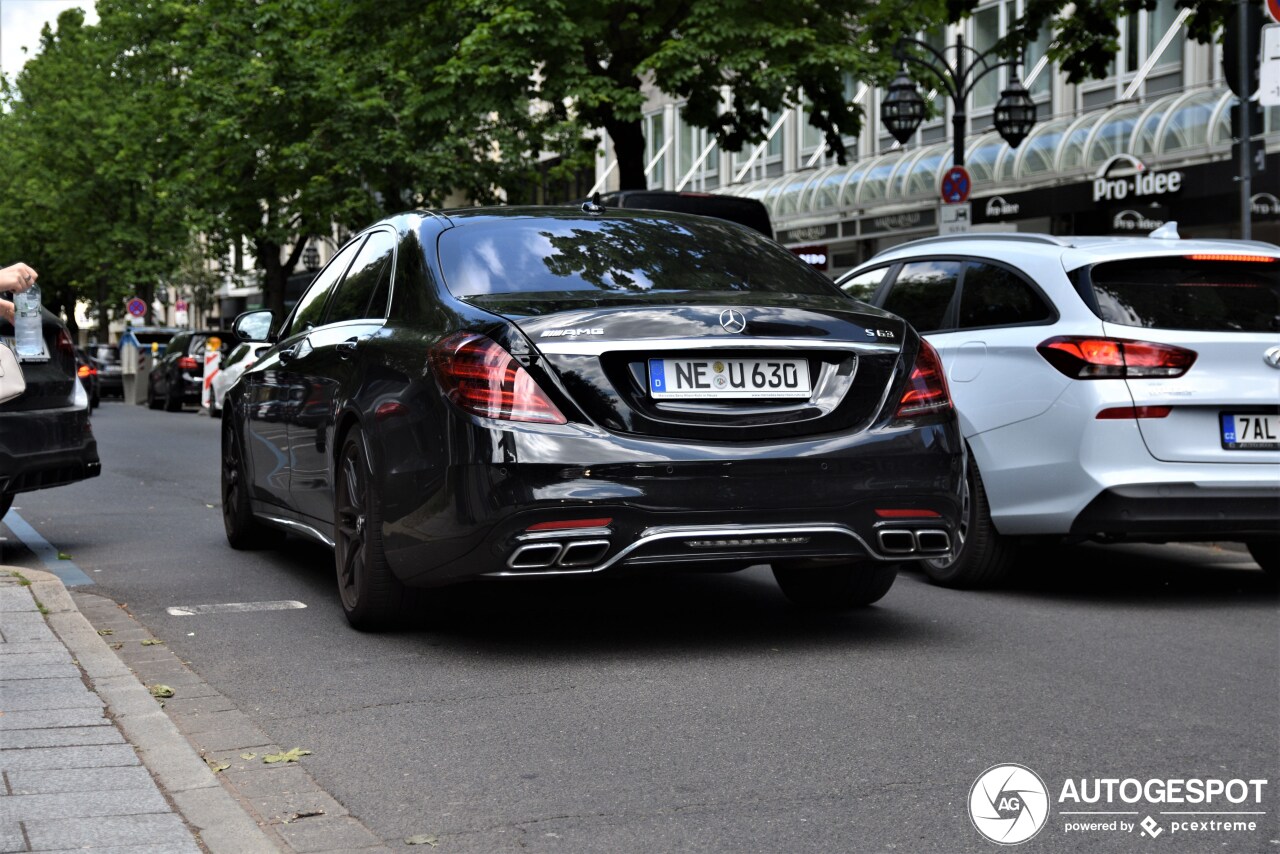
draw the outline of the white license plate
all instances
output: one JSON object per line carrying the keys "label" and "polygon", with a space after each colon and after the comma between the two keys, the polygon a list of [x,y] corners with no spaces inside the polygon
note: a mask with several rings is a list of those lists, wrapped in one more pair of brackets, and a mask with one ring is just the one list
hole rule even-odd
{"label": "white license plate", "polygon": [[741,358],[667,359],[648,359],[650,396],[656,399],[737,398],[785,398],[808,399],[811,393],[807,359],[745,359]]}
{"label": "white license plate", "polygon": [[1221,413],[1222,445],[1226,450],[1280,450],[1280,414],[1252,413]]}

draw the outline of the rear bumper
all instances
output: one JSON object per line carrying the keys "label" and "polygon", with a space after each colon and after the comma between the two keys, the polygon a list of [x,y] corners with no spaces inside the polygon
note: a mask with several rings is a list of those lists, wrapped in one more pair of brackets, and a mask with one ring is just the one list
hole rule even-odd
{"label": "rear bumper", "polygon": [[80,407],[67,407],[63,409],[0,413],[0,493],[13,494],[66,484],[100,475],[100,463],[95,440],[90,429],[87,409]]}
{"label": "rear bumper", "polygon": [[[947,554],[959,511],[960,440],[954,422],[905,429],[756,445],[667,442],[560,430],[512,432],[501,445],[506,461],[449,465],[433,494],[423,494],[423,479],[393,465],[406,457],[393,455],[387,477],[384,541],[390,566],[406,583],[427,586],[484,576],[620,573],[668,567],[743,568],[755,563],[821,558],[899,561]],[[876,510],[928,510],[923,515],[882,517]],[[536,525],[581,522],[572,529],[537,530]],[[548,457],[575,461],[554,464]]]}
{"label": "rear bumper", "polygon": [[1105,490],[1086,506],[1073,523],[1070,534],[1092,537],[1138,540],[1185,541],[1244,538],[1275,535],[1280,518],[1280,486],[1253,489],[1224,486],[1208,486],[1192,483],[1159,483],[1155,484],[1134,484]]}

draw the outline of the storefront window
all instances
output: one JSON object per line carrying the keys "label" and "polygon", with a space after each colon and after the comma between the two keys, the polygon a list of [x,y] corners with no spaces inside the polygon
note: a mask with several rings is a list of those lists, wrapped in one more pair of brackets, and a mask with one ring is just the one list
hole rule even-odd
{"label": "storefront window", "polygon": [[[1178,16],[1179,11],[1174,0],[1159,0],[1153,11],[1147,13],[1147,36],[1146,55],[1150,55]],[[1158,59],[1158,65],[1177,64],[1183,61],[1183,45],[1185,38],[1175,36]]]}

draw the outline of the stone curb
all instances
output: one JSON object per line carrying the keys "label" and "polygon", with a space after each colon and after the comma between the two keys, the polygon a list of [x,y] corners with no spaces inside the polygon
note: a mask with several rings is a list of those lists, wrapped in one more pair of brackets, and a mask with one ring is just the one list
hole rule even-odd
{"label": "stone curb", "polygon": [[91,684],[162,789],[172,798],[182,816],[198,833],[202,842],[212,854],[244,854],[248,852],[276,852],[280,850],[224,787],[148,691],[82,615],[60,579],[50,572],[15,567],[31,583],[31,591],[47,610],[47,622],[85,672]]}

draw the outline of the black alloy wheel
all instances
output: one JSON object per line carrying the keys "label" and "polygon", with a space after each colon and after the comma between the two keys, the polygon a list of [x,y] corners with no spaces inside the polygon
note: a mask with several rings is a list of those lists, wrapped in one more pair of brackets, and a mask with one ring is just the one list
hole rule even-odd
{"label": "black alloy wheel", "polygon": [[893,585],[899,569],[898,564],[863,561],[854,561],[840,564],[804,563],[781,563],[773,565],[773,574],[784,595],[795,605],[809,610],[842,611],[869,605],[881,599]]}
{"label": "black alloy wheel", "polygon": [[162,402],[157,396],[155,392],[155,385],[154,380],[148,378],[148,382],[146,400],[149,409],[157,410],[162,408]]}
{"label": "black alloy wheel", "polygon": [[361,431],[357,428],[350,431],[345,438],[338,459],[335,488],[335,562],[338,587],[343,608],[349,622],[354,628],[365,631],[377,631],[392,627],[402,614],[406,596],[404,585],[396,578],[387,563],[383,548],[380,501]]}
{"label": "black alloy wheel", "polygon": [[283,533],[258,520],[251,511],[241,442],[233,427],[231,419],[227,419],[222,430],[221,492],[223,521],[228,543],[237,550],[251,550],[272,547],[283,539]]}
{"label": "black alloy wheel", "polygon": [[982,480],[973,456],[970,451],[962,488],[962,510],[950,557],[929,559],[921,562],[928,579],[939,585],[957,588],[980,588],[993,586],[1005,580],[1013,568],[1017,550],[1017,542],[998,533],[991,518],[989,506]]}

